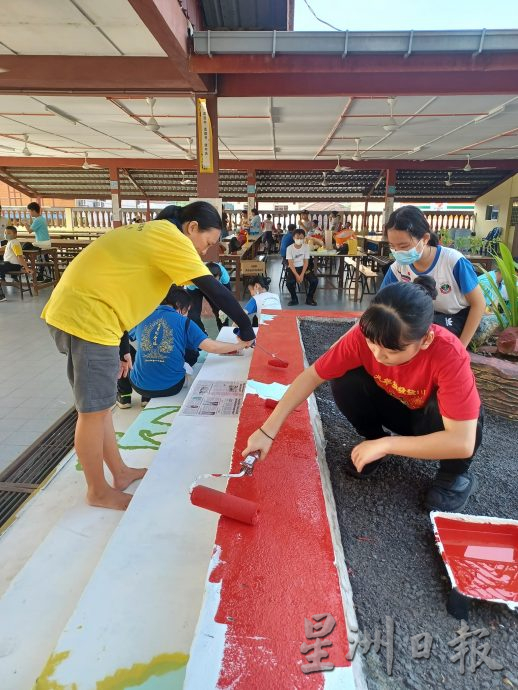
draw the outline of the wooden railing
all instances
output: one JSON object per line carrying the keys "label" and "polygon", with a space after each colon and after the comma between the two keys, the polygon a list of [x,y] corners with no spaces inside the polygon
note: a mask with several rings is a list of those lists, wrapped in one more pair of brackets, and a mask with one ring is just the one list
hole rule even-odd
{"label": "wooden railing", "polygon": [[[425,216],[433,232],[437,232],[448,229],[464,227],[473,230],[475,221],[473,213],[446,212],[426,212]],[[351,222],[354,231],[361,234],[378,233],[384,232],[384,212],[367,212],[367,214],[359,212],[345,212],[341,215],[344,222]],[[279,222],[284,230],[290,224],[297,224],[300,217],[300,212],[294,211],[279,212],[279,211],[265,211],[259,213],[264,221],[267,213],[271,214],[275,227]],[[320,227],[325,230],[329,227],[331,212],[310,213],[311,220],[317,220]],[[239,227],[240,221],[240,211],[227,211],[232,221],[232,227]]]}
{"label": "wooden railing", "polygon": [[[49,208],[41,210],[50,228],[65,229],[69,231],[74,229],[95,230],[104,230],[112,228],[112,209],[93,207],[74,207],[72,208]],[[473,231],[475,222],[474,213],[456,212],[441,212],[436,211],[424,213],[433,232],[439,232],[454,228],[467,228]],[[384,224],[384,212],[356,212],[345,212],[341,214],[344,222],[348,221],[352,223],[353,230],[358,233],[382,233]],[[279,222],[284,230],[290,224],[297,224],[300,217],[300,211],[287,211],[283,212],[266,210],[261,212],[261,216],[264,220],[268,212],[276,226]],[[25,207],[4,207],[2,214],[9,218],[10,223],[16,226],[21,226],[26,222],[31,223],[30,215]],[[129,224],[138,213],[145,219],[145,214],[141,209],[131,208],[123,208],[121,212],[121,224]],[[323,230],[329,228],[331,212],[310,213],[311,220],[316,219]],[[232,227],[239,227],[240,221],[240,211],[227,211],[232,221]]]}

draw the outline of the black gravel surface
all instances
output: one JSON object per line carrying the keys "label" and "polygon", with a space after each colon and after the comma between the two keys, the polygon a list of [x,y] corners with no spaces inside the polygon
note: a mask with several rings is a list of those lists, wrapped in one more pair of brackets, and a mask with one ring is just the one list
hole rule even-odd
{"label": "black gravel surface", "polygon": [[[459,662],[449,660],[459,650],[447,644],[456,638],[461,623],[446,611],[447,598],[451,588],[444,565],[436,547],[430,517],[423,504],[423,497],[436,471],[437,463],[400,457],[390,458],[373,478],[363,481],[352,478],[343,471],[343,460],[353,446],[362,440],[336,408],[328,383],[315,392],[327,443],[326,456],[330,471],[342,539],[360,631],[360,641],[367,632],[374,638],[377,627],[381,633],[382,642],[386,641],[386,616],[394,620],[394,657],[392,675],[388,675],[386,667],[386,648],[382,646],[378,654],[373,648],[362,657],[369,690],[434,690],[445,687],[449,690],[518,688],[518,615],[505,606],[470,600],[468,622],[471,631],[486,628],[490,635],[482,639],[475,635],[476,647],[480,649],[488,642],[491,646],[488,656],[503,666],[503,670],[490,670],[484,661],[474,672],[470,670],[472,651],[467,649],[465,674],[461,674]],[[462,513],[518,519],[518,424],[492,415],[486,415],[483,443],[472,466],[480,486]],[[312,362],[350,327],[350,322],[322,322],[314,320],[301,322],[301,331],[308,361]],[[430,658],[412,658],[411,637],[425,632],[433,636]],[[362,654],[362,647],[358,646],[356,653]]]}

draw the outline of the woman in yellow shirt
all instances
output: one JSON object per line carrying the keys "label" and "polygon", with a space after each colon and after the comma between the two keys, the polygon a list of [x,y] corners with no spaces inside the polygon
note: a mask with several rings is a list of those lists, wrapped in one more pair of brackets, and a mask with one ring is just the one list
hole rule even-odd
{"label": "woman in yellow shirt", "polygon": [[[255,338],[249,319],[230,291],[222,286],[210,273],[201,258],[208,248],[219,243],[222,221],[216,209],[206,202],[195,202],[184,207],[168,206],[152,221],[132,224],[107,233],[90,244],[72,261],[54,290],[42,314],[48,325],[59,351],[67,356],[67,373],[73,389],[78,416],[75,439],[75,448],[84,471],[88,487],[87,500],[92,505],[125,510],[132,496],[123,491],[133,482],[143,477],[146,470],[127,467],[119,454],[110,409],[115,403],[117,378],[127,375],[131,365],[127,332],[150,315],[161,302],[172,284],[185,285],[193,283],[239,326],[242,340],[248,343]],[[109,486],[104,477],[103,459],[113,475],[113,487]]]}

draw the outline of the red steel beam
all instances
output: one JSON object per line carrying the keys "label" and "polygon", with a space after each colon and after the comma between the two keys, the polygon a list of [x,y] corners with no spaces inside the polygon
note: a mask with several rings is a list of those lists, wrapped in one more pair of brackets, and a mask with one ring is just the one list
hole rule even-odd
{"label": "red steel beam", "polygon": [[505,71],[467,73],[463,72],[418,72],[374,73],[282,74],[257,74],[251,79],[247,80],[240,74],[223,74],[218,77],[218,96],[223,97],[301,97],[310,94],[314,97],[340,97],[345,96],[369,98],[385,96],[395,93],[399,96],[411,95],[488,95],[515,94],[518,81],[518,69]]}
{"label": "red steel beam", "polygon": [[[249,169],[287,171],[331,171],[336,165],[336,157],[323,160],[265,159],[244,160],[220,159],[219,164],[220,169],[245,171]],[[396,159],[379,159],[363,160],[357,162],[341,157],[341,162],[354,170],[385,170],[389,169],[408,170],[452,170],[462,168],[465,163],[465,158],[460,159],[423,161]],[[152,170],[172,169],[177,170],[196,170],[197,162],[184,159],[172,159],[118,158],[114,159],[89,157],[89,162],[106,169],[113,167]],[[78,158],[39,157],[35,158],[0,156],[0,166],[11,168],[77,168]],[[484,167],[489,166],[498,169],[518,172],[518,159],[491,159],[471,160],[474,171],[479,165]]]}
{"label": "red steel beam", "polygon": [[190,68],[189,59],[189,22],[178,0],[129,0],[130,4],[138,15],[143,23],[154,37],[168,56],[181,76],[190,86],[193,90],[206,91],[207,87],[203,79],[194,71]]}
{"label": "red steel beam", "polygon": [[[0,93],[9,94],[29,93],[33,94],[80,95],[103,95],[112,96],[137,95],[142,96],[181,93],[191,93],[193,89],[190,81],[184,78],[175,67],[174,63],[167,57],[86,56],[20,55],[0,55]],[[204,85],[200,90],[206,90]]]}
{"label": "red steel beam", "polygon": [[33,189],[20,180],[10,172],[6,171],[2,166],[0,169],[0,180],[25,195],[31,198],[36,198],[40,195]]}

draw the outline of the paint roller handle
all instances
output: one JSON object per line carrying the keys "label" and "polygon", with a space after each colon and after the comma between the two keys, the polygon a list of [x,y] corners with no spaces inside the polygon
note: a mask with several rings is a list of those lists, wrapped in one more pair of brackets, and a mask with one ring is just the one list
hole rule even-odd
{"label": "paint roller handle", "polygon": [[244,474],[248,476],[252,475],[255,463],[259,460],[260,454],[258,453],[253,453],[248,455],[247,455],[241,463],[241,467]]}

